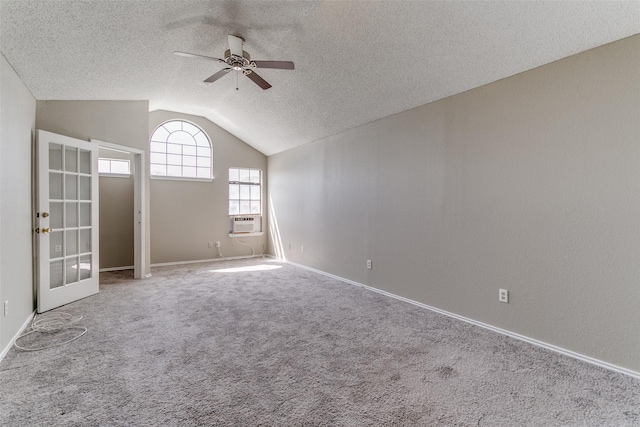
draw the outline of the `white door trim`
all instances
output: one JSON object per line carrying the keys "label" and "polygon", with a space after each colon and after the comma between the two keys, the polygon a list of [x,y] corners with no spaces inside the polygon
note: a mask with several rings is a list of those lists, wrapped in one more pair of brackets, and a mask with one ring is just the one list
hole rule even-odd
{"label": "white door trim", "polygon": [[134,193],[134,278],[139,279],[145,278],[145,270],[144,266],[146,253],[146,244],[145,246],[146,230],[145,188],[144,181],[146,174],[146,169],[145,152],[139,149],[91,138],[89,142],[98,144],[102,148],[117,150],[132,154],[134,156],[133,165]]}

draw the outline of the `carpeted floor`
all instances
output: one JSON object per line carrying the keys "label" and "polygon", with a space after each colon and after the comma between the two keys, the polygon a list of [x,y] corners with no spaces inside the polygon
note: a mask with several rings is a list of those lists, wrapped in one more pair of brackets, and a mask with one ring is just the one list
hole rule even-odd
{"label": "carpeted floor", "polygon": [[269,259],[254,259],[154,268],[151,280],[134,281],[130,272],[102,273],[99,294],[58,309],[84,318],[78,323],[89,328],[87,334],[66,345],[37,352],[26,352],[12,349],[0,364],[0,426],[448,426],[640,426],[640,380],[615,373],[428,311],[422,308]]}

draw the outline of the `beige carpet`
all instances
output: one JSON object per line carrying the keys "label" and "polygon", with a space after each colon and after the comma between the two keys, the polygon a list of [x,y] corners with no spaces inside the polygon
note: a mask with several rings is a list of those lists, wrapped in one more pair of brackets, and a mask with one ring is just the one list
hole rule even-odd
{"label": "beige carpet", "polygon": [[87,334],[69,344],[38,352],[11,351],[0,364],[0,426],[456,426],[640,426],[640,380],[611,372],[360,288],[268,259],[245,260],[155,268],[151,280],[133,281],[130,272],[102,273],[100,293],[59,309],[84,318],[78,323],[89,328]]}

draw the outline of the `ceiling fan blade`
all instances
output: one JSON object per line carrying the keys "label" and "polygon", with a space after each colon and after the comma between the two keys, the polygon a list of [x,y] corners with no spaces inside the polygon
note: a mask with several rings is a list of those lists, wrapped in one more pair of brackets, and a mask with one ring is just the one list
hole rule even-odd
{"label": "ceiling fan blade", "polygon": [[250,79],[254,82],[264,90],[271,88],[272,86],[261,77],[254,72],[253,71],[246,75]]}
{"label": "ceiling fan blade", "polygon": [[211,83],[219,79],[225,75],[229,72],[230,68],[226,68],[224,69],[223,69],[214,74],[205,80],[203,81],[206,83]]}
{"label": "ceiling fan blade", "polygon": [[255,63],[257,68],[264,68],[279,69],[294,70],[294,63],[290,61],[273,61],[257,60],[255,61],[251,61]]}
{"label": "ceiling fan blade", "polygon": [[243,57],[243,44],[244,40],[241,38],[236,36],[230,35],[228,35],[228,40],[230,48],[230,52],[231,54],[236,56]]}
{"label": "ceiling fan blade", "polygon": [[196,54],[185,52],[178,51],[174,51],[174,54],[179,56],[195,58],[199,58],[203,59],[212,60],[218,62],[225,62],[223,59],[212,57]]}

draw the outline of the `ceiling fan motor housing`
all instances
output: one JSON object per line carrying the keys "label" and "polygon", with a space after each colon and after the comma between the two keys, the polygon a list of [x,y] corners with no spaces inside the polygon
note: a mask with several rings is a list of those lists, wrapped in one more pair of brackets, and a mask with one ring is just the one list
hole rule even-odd
{"label": "ceiling fan motor housing", "polygon": [[248,72],[247,68],[251,67],[256,68],[256,64],[250,61],[250,56],[247,52],[243,50],[243,56],[232,55],[230,49],[225,51],[224,57],[225,62],[233,69],[239,71],[243,70]]}

